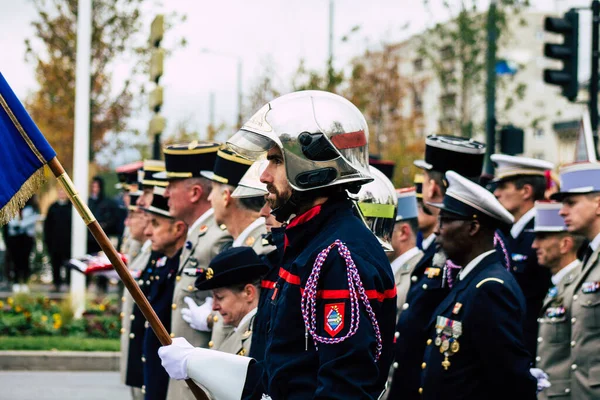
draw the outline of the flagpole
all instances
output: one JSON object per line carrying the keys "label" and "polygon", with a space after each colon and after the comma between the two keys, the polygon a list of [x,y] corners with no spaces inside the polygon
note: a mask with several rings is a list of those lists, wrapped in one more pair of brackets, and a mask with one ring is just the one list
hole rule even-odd
{"label": "flagpole", "polygon": [[[132,296],[135,302],[146,319],[162,345],[170,345],[172,342],[170,335],[159,319],[152,307],[138,285],[133,278],[118,253],[86,204],[79,195],[73,183],[56,157],[48,162],[48,166],[65,190],[71,202],[98,243],[112,264],[125,286]],[[202,389],[200,389],[192,379],[187,379],[186,382],[197,400],[208,400],[208,398]]]}

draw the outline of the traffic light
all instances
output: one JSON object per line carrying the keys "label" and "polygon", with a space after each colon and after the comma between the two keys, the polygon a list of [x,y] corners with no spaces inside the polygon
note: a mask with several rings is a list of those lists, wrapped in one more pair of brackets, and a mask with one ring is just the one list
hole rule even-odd
{"label": "traffic light", "polygon": [[543,76],[546,83],[562,87],[562,94],[571,102],[575,101],[579,90],[578,77],[578,44],[579,22],[578,13],[572,9],[565,14],[563,18],[549,17],[545,17],[544,26],[545,31],[563,36],[563,44],[545,43],[544,50],[544,55],[549,58],[561,61],[563,65],[562,70],[544,69]]}
{"label": "traffic light", "polygon": [[500,131],[500,152],[504,154],[513,155],[522,154],[524,151],[524,133],[523,129],[518,128],[512,125],[502,126],[502,128]]}

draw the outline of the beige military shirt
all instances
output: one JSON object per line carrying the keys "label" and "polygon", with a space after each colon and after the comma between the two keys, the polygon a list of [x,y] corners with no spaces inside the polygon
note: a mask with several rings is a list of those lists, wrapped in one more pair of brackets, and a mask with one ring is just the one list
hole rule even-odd
{"label": "beige military shirt", "polygon": [[[179,270],[176,280],[172,305],[171,332],[171,337],[185,337],[194,347],[207,347],[212,333],[197,331],[181,318],[181,309],[188,306],[183,299],[189,296],[199,305],[203,304],[206,298],[210,293],[206,291],[199,291],[194,287],[197,275],[193,270],[200,269],[207,269],[211,259],[231,244],[232,238],[227,231],[225,226],[218,226],[214,218],[214,212],[211,208],[197,220],[189,229],[188,238],[181,254]],[[178,381],[170,379],[167,397],[168,400],[194,400],[194,397],[184,381]]]}
{"label": "beige military shirt", "polygon": [[571,356],[572,386],[570,391],[573,399],[582,400],[600,399],[600,242],[600,233],[592,242],[591,246],[595,249],[583,267],[581,273],[572,285],[574,287],[572,300],[571,335]]}
{"label": "beige military shirt", "polygon": [[275,246],[271,246],[269,245],[265,246],[262,240],[263,236],[267,233],[264,217],[260,217],[243,230],[241,234],[234,240],[232,247],[238,247],[245,246],[252,247],[258,255],[267,254],[276,249]]}
{"label": "beige military shirt", "polygon": [[243,318],[238,327],[229,329],[228,334],[221,341],[218,347],[216,345],[214,349],[220,351],[243,356],[247,356],[249,353],[251,342],[252,330],[252,326],[257,310],[256,308],[251,311]]}
{"label": "beige military shirt", "polygon": [[[122,298],[121,323],[121,336],[120,340],[121,344],[120,349],[121,352],[120,363],[121,380],[124,385],[126,377],[129,346],[130,336],[131,323],[134,301],[129,291],[125,288]],[[140,271],[144,269],[150,260],[151,252],[151,243],[148,239],[143,245],[135,240],[129,239],[129,247],[130,253],[126,255],[129,261],[128,268],[131,271]]]}
{"label": "beige military shirt", "polygon": [[571,308],[574,287],[573,283],[581,272],[581,263],[578,259],[563,268],[560,280],[555,282],[556,276],[552,277],[555,286],[550,289],[543,303],[539,320],[539,332],[536,362],[536,366],[548,374],[552,386],[538,394],[538,399],[549,399],[556,398],[567,399],[571,398],[571,362],[570,358],[571,346]]}
{"label": "beige military shirt", "polygon": [[411,274],[415,267],[423,256],[423,252],[417,247],[414,247],[407,251],[394,260],[391,264],[392,269],[396,286],[397,296],[397,320],[402,310],[402,305],[406,302],[406,298],[411,282]]}

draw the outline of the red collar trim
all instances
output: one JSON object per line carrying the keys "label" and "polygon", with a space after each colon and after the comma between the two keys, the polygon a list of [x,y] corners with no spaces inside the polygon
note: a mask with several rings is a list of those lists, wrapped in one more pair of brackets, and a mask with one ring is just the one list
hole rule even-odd
{"label": "red collar trim", "polygon": [[304,213],[304,214],[294,217],[291,221],[287,226],[286,229],[292,228],[294,227],[305,223],[317,216],[320,212],[322,208],[322,205],[318,205],[313,207]]}

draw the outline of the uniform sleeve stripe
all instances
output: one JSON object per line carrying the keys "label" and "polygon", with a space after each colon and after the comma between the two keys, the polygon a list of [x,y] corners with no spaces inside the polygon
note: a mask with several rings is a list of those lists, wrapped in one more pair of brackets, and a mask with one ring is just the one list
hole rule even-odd
{"label": "uniform sleeve stripe", "polygon": [[[319,290],[317,293],[317,298],[329,300],[334,299],[349,299],[350,297],[349,290]],[[387,299],[392,299],[396,297],[396,288],[395,288],[384,291],[383,293],[376,290],[366,290],[365,292],[369,300],[376,300],[382,302]],[[302,295],[305,289],[301,288]]]}
{"label": "uniform sleeve stripe", "polygon": [[276,283],[277,282],[265,280],[262,280],[261,283],[261,287],[265,289],[272,289],[275,287]]}
{"label": "uniform sleeve stripe", "polygon": [[300,285],[300,277],[291,273],[283,268],[280,268],[279,273],[280,278],[284,279],[288,283],[296,285]]}

